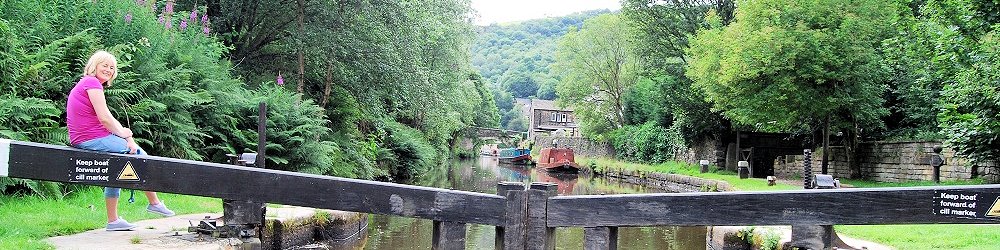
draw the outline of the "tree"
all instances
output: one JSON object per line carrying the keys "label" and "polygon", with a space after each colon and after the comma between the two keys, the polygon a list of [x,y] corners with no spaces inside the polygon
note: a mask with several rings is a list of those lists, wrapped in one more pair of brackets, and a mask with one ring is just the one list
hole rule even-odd
{"label": "tree", "polygon": [[690,60],[684,51],[689,48],[689,39],[699,30],[728,25],[732,21],[735,10],[735,1],[731,0],[624,0],[622,4],[622,15],[636,31],[635,48],[640,59],[641,69],[641,82],[647,81],[663,96],[653,104],[659,112],[655,115],[635,114],[627,114],[633,111],[645,110],[645,108],[626,110],[626,117],[630,117],[629,124],[643,124],[650,120],[663,128],[676,126],[688,141],[710,135],[721,129],[724,119],[718,112],[713,112],[702,91],[692,87],[692,82],[684,73],[684,68]]}
{"label": "tree", "polygon": [[944,87],[943,96],[944,109],[939,117],[943,132],[948,138],[947,142],[954,147],[957,153],[970,157],[974,163],[983,163],[1000,157],[1000,27],[998,27],[983,37],[978,47],[974,49],[973,65],[965,69],[957,75],[957,81]]}
{"label": "tree", "polygon": [[587,20],[581,30],[572,30],[561,38],[556,53],[556,70],[562,77],[556,89],[559,103],[573,107],[580,118],[582,131],[586,132],[597,138],[605,137],[611,131],[624,125],[624,97],[627,90],[636,83],[638,70],[637,58],[630,46],[630,29],[618,14],[605,14]]}
{"label": "tree", "polygon": [[694,80],[694,86],[704,91],[708,100],[734,122],[768,131],[786,131],[810,125],[829,117],[850,124],[877,124],[880,117],[886,113],[881,96],[883,87],[879,80],[887,76],[876,48],[887,35],[888,26],[894,15],[892,5],[883,1],[851,1],[841,0],[806,2],[784,0],[751,1],[741,5],[735,21],[726,27],[701,31],[695,36],[687,53],[691,59],[687,69],[687,76]]}

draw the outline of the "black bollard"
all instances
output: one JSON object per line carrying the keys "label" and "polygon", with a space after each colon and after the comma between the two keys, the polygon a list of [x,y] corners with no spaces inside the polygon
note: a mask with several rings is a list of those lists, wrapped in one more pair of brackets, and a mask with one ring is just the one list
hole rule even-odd
{"label": "black bollard", "polygon": [[933,147],[934,154],[932,154],[929,160],[929,164],[933,167],[933,176],[932,178],[935,183],[940,183],[940,169],[943,164],[944,166],[944,160],[942,156],[941,157],[942,147],[938,145]]}

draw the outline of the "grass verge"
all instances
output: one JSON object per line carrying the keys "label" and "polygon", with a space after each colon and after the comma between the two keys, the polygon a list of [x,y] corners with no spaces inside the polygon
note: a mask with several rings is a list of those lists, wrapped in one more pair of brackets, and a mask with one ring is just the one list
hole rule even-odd
{"label": "grass verge", "polygon": [[635,163],[623,162],[614,159],[602,158],[577,157],[577,160],[581,165],[595,167],[595,171],[609,169],[607,168],[637,171],[654,172],[692,176],[707,179],[720,180],[725,181],[738,190],[767,191],[776,190],[790,190],[801,189],[800,187],[779,183],[774,186],[768,186],[766,180],[753,178],[745,179],[740,179],[735,172],[714,169],[707,173],[700,173],[700,166],[685,163],[675,162],[669,162],[653,165]]}
{"label": "grass verge", "polygon": [[[0,196],[0,245],[0,249],[52,249],[52,246],[42,241],[48,237],[67,235],[104,227],[106,223],[106,216],[102,189],[98,187],[89,187],[69,195],[62,200],[41,198],[36,196]],[[158,193],[159,198],[173,210],[179,214],[212,212],[217,213],[222,211],[221,199],[192,196]],[[135,195],[136,203],[127,203],[128,191],[123,191],[119,206],[119,212],[120,216],[130,221],[137,221],[146,219],[159,218],[159,216],[145,211],[147,203],[144,195],[138,190]]]}
{"label": "grass verge", "polygon": [[[836,226],[836,230],[840,234],[861,238],[902,249],[984,249],[1000,246],[1000,225],[976,225],[954,224],[945,224],[941,225],[868,225]],[[947,181],[937,184],[931,181],[918,181],[898,183],[891,183],[860,180],[842,180],[842,182],[861,188],[913,187],[922,186],[949,185],[972,185],[987,184],[983,179],[974,179],[973,180]]]}

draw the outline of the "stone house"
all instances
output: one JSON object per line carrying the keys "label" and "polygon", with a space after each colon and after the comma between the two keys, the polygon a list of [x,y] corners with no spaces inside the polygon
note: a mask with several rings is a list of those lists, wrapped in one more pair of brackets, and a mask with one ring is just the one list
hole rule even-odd
{"label": "stone house", "polygon": [[535,135],[543,134],[548,135],[558,135],[572,137],[580,137],[579,125],[571,108],[560,108],[554,101],[534,99],[527,99],[519,98],[515,100],[515,106],[521,108],[522,114],[528,118],[529,123],[528,138],[534,138]]}

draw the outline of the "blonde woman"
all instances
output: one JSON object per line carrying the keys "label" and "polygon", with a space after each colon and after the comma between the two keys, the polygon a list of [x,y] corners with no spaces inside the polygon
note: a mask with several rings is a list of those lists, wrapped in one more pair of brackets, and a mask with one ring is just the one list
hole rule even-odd
{"label": "blonde woman", "polygon": [[[113,55],[105,51],[97,51],[88,61],[84,69],[84,73],[81,79],[69,93],[67,104],[67,126],[69,134],[70,144],[74,147],[82,149],[114,153],[145,154],[143,150],[136,144],[131,129],[122,126],[120,122],[113,117],[108,107],[104,93],[104,88],[109,87],[117,75],[117,61]],[[106,231],[123,231],[132,229],[136,226],[117,216],[118,199],[120,192],[119,188],[105,187],[105,195],[107,218]],[[149,202],[147,211],[164,216],[173,216],[175,213],[167,208],[158,198],[155,192],[144,192]]]}

